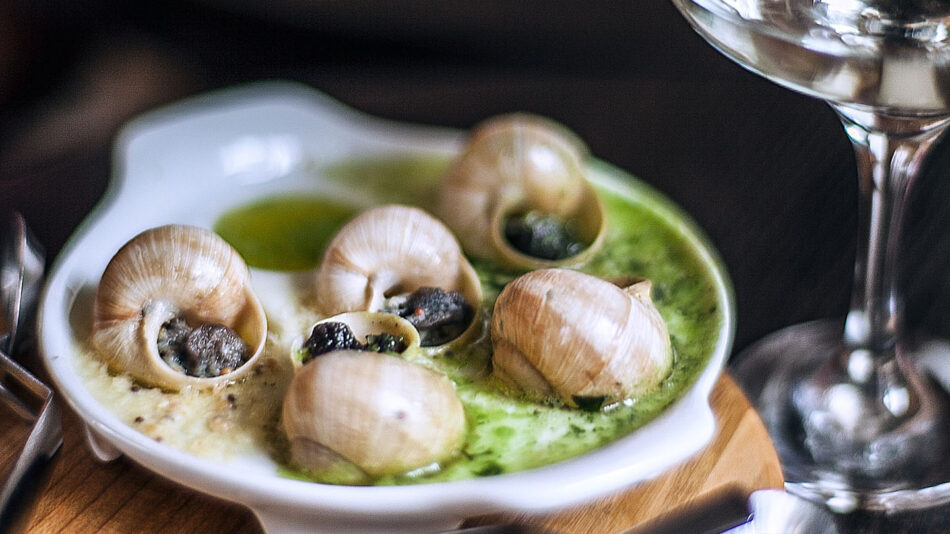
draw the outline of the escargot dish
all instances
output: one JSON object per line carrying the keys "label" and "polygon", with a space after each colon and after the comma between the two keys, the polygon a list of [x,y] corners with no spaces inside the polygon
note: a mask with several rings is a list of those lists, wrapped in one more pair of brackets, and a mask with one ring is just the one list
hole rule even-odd
{"label": "escargot dish", "polygon": [[369,482],[383,475],[401,473],[448,461],[460,446],[466,426],[463,408],[450,381],[443,375],[391,355],[368,352],[337,351],[317,356],[296,374],[286,394],[283,409],[283,425],[288,438],[294,463],[320,480],[356,484]]}
{"label": "escargot dish", "polygon": [[642,281],[623,289],[599,278],[568,269],[545,269],[528,273],[508,284],[496,300],[491,325],[493,373],[502,380],[536,398],[558,398],[569,406],[594,409],[650,390],[669,374],[673,361],[670,339],[665,323],[650,299],[650,282]]}
{"label": "escargot dish", "polygon": [[468,253],[518,268],[532,268],[579,264],[588,259],[601,245],[606,226],[604,208],[584,174],[585,147],[572,133],[551,121],[527,114],[514,114],[493,118],[476,127],[468,143],[445,175],[440,191],[438,214],[456,233]]}
{"label": "escargot dish", "polygon": [[[43,334],[65,334],[43,350],[63,392],[75,391],[79,415],[94,414],[89,426],[124,451],[136,449],[162,473],[182,465],[207,478],[212,494],[257,494],[279,514],[306,500],[309,529],[339,499],[355,503],[346,528],[362,532],[363,519],[392,496],[507,487],[510,479],[543,481],[563,468],[580,477],[557,491],[565,497],[587,481],[603,482],[615,470],[614,457],[626,471],[630,456],[667,459],[671,448],[699,447],[700,427],[673,417],[702,406],[730,347],[734,319],[730,290],[717,256],[685,214],[652,188],[606,162],[588,156],[583,143],[562,127],[541,117],[508,114],[481,124],[461,147],[458,135],[418,135],[415,129],[363,145],[373,122],[337,139],[329,136],[339,124],[307,126],[312,114],[295,110],[293,100],[255,110],[247,135],[276,145],[280,161],[287,146],[300,161],[291,167],[241,164],[208,183],[191,172],[210,172],[243,144],[231,139],[212,154],[183,134],[167,151],[130,169],[151,169],[183,146],[207,158],[193,168],[187,158],[139,184],[127,181],[66,249],[51,288]],[[301,121],[287,125],[261,120],[273,110],[291,111]],[[171,223],[132,236],[145,220]],[[426,513],[444,509],[437,499],[426,499]],[[373,485],[379,488],[332,488],[324,484]],[[272,491],[288,496],[288,507],[270,498]],[[688,421],[712,421],[705,411]],[[177,205],[161,201],[175,191]],[[643,463],[655,474],[656,459]],[[486,492],[479,504],[496,502]],[[393,488],[419,485],[418,491]]]}
{"label": "escargot dish", "polygon": [[264,347],[267,325],[263,309],[252,289],[248,270],[243,260],[231,246],[211,231],[191,226],[169,225],[148,230],[136,236],[122,247],[110,261],[101,278],[94,303],[92,342],[106,362],[115,370],[127,373],[145,383],[176,391],[186,386],[208,386],[227,380],[233,380],[247,372]]}
{"label": "escargot dish", "polygon": [[422,346],[439,346],[456,339],[475,328],[481,301],[481,287],[476,273],[463,254],[453,234],[440,221],[418,208],[398,205],[388,205],[371,209],[359,215],[340,229],[328,246],[316,275],[316,298],[318,310],[326,316],[349,311],[387,311],[404,317],[419,330]]}

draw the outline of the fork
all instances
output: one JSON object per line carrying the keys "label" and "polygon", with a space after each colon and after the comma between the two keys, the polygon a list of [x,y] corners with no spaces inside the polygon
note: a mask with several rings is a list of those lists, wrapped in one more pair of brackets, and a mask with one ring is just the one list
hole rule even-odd
{"label": "fork", "polygon": [[12,358],[21,347],[26,332],[31,330],[43,269],[43,253],[19,213],[14,213],[2,235],[4,241],[0,245],[0,308],[7,323],[8,333],[0,338],[0,399],[20,417],[33,425],[24,446],[0,492],[0,534],[26,530],[35,498],[45,485],[53,462],[62,444],[62,432],[59,407],[54,398],[53,391]]}

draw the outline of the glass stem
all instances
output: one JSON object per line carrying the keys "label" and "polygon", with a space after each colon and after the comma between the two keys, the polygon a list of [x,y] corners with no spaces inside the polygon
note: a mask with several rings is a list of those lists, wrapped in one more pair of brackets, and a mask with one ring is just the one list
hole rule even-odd
{"label": "glass stem", "polygon": [[946,119],[890,119],[840,106],[834,106],[854,147],[857,162],[860,194],[858,235],[854,283],[851,306],[845,324],[845,343],[851,351],[863,349],[875,359],[887,359],[892,356],[901,330],[902,297],[897,274],[903,212],[908,194],[927,154],[947,125]]}
{"label": "glass stem", "polygon": [[873,485],[906,474],[942,434],[937,424],[937,398],[900,345],[902,302],[897,273],[900,261],[900,235],[906,199],[928,152],[950,119],[893,118],[835,105],[855,150],[860,183],[859,228],[853,295],[844,330],[843,344],[826,363],[790,392],[803,425],[806,447],[815,463],[849,476],[853,486]]}

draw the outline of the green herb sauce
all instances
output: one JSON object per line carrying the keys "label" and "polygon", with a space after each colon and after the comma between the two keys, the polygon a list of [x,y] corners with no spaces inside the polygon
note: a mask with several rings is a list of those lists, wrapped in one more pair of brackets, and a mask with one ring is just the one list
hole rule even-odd
{"label": "green herb sauce", "polygon": [[[456,460],[437,470],[428,469],[376,481],[380,484],[401,484],[462,479],[506,473],[545,465],[586,452],[620,438],[653,419],[695,381],[715,349],[723,320],[722,308],[711,271],[681,231],[682,215],[657,193],[616,168],[594,161],[590,167],[593,181],[608,210],[608,234],[602,250],[581,270],[603,277],[640,276],[652,280],[654,301],[669,327],[676,359],[670,376],[652,393],[593,412],[529,402],[501,387],[490,375],[490,342],[486,333],[465,350],[428,358],[425,364],[439,368],[455,382],[469,421],[468,437]],[[214,228],[240,251],[251,266],[268,269],[296,270],[315,266],[324,245],[355,209],[326,198],[296,197],[271,198],[230,212],[220,219]],[[410,203],[431,211],[433,193],[448,162],[442,158],[399,157],[345,162],[320,170],[323,177],[362,191],[371,203]],[[486,318],[501,288],[522,273],[508,271],[484,261],[473,261],[483,285]],[[296,477],[301,475],[288,468],[284,474]]]}

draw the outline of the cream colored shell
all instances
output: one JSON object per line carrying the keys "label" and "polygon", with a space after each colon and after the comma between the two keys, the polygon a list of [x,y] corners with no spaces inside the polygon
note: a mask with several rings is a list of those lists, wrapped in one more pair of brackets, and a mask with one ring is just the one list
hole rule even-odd
{"label": "cream colored shell", "polygon": [[[601,247],[606,228],[605,211],[601,201],[586,178],[584,172],[585,147],[573,134],[554,122],[528,114],[512,114],[493,118],[477,126],[467,144],[445,175],[439,194],[438,214],[455,232],[466,251],[474,256],[491,259],[517,268],[536,268],[580,264]],[[558,216],[573,223],[587,247],[580,254],[560,260],[547,260],[526,255],[513,247],[504,236],[504,225],[509,216],[529,211],[537,211]]]}
{"label": "cream colored shell", "polygon": [[411,470],[450,460],[462,442],[466,427],[464,411],[451,383],[445,376],[392,355],[354,351],[338,351],[319,356],[302,367],[295,376],[286,394],[283,407],[283,425],[291,447],[292,458],[295,463],[323,480],[344,483],[367,483],[380,476],[401,474]]}
{"label": "cream colored shell", "polygon": [[316,275],[316,302],[318,310],[322,315],[327,316],[349,311],[380,311],[387,297],[412,292],[422,287],[434,287],[449,291],[459,291],[476,313],[472,323],[459,338],[467,338],[479,323],[482,294],[477,274],[464,256],[455,238],[445,225],[421,209],[399,205],[387,205],[371,209],[361,214],[345,225],[334,237],[328,246]]}
{"label": "cream colored shell", "polygon": [[[168,225],[144,231],[125,244],[110,261],[101,278],[95,299],[92,340],[95,347],[112,369],[129,374],[142,382],[171,390],[178,390],[186,386],[206,387],[225,381],[237,379],[249,370],[262,351],[266,340],[267,325],[264,311],[251,286],[250,275],[242,258],[227,242],[209,230],[184,225]],[[218,377],[198,378],[176,371],[164,362],[158,354],[156,343],[161,325],[177,314],[182,313],[189,324],[218,323],[234,329],[250,348],[251,354],[247,362],[236,370]]]}
{"label": "cream colored shell", "polygon": [[576,398],[603,398],[605,403],[619,401],[653,389],[669,374],[673,361],[669,335],[665,323],[649,297],[650,282],[643,281],[624,289],[593,276],[567,269],[545,269],[528,273],[508,284],[497,299],[491,324],[493,373],[500,379],[538,399],[557,397],[570,406],[578,406]]}

